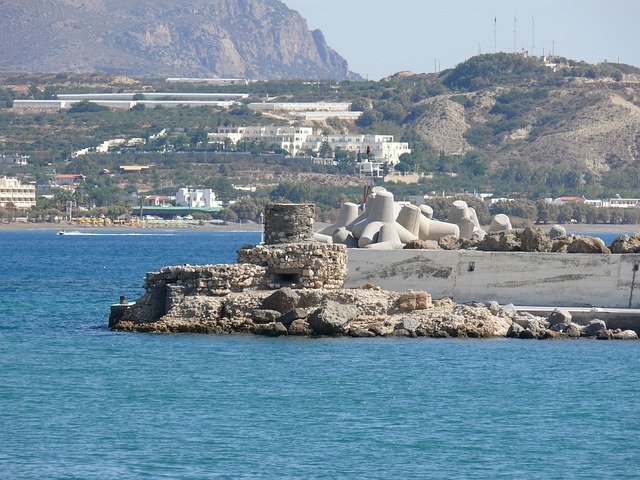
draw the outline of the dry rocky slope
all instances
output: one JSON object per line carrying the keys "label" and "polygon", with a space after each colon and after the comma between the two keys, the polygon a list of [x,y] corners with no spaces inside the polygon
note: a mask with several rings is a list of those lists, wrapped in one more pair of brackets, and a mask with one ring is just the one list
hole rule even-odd
{"label": "dry rocky slope", "polygon": [[[524,115],[524,122],[521,128],[508,130],[477,150],[491,171],[500,171],[519,160],[534,165],[560,165],[575,166],[597,174],[603,174],[636,162],[640,157],[640,83],[629,81],[616,83],[608,79],[589,80],[579,79],[570,84],[551,89],[548,98],[538,101],[532,109]],[[426,99],[418,104],[424,109],[421,116],[415,120],[413,125],[417,133],[434,148],[449,154],[459,154],[474,150],[465,135],[472,126],[484,125],[497,119],[491,112],[499,96],[514,89],[495,85],[481,91],[453,95],[449,93]],[[540,125],[552,116],[557,117],[553,124],[545,128]],[[456,100],[461,97],[466,98],[465,107]],[[514,88],[527,93],[527,88]]]}
{"label": "dry rocky slope", "polygon": [[254,79],[287,78],[322,78],[343,80],[354,76],[348,69],[347,62],[327,45],[321,30],[310,31],[304,17],[277,0],[0,0],[0,44],[4,52],[0,58],[0,71],[53,72],[95,72],[118,73],[136,76],[198,76],[243,77]]}

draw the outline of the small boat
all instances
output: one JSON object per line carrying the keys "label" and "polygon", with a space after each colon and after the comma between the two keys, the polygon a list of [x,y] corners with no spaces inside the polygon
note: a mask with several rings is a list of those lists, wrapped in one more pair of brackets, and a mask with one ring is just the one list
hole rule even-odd
{"label": "small boat", "polygon": [[63,229],[59,231],[58,230],[57,235],[66,235],[66,233],[64,229]]}

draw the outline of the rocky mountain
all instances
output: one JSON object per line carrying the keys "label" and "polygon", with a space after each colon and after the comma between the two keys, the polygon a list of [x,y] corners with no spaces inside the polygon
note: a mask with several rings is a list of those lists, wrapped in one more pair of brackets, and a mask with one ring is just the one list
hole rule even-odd
{"label": "rocky mountain", "polygon": [[328,46],[321,31],[310,31],[304,17],[277,0],[0,0],[0,71],[45,72],[100,72],[126,74],[133,76],[206,76],[260,79],[295,78],[345,79],[355,77],[348,69],[347,61]]}

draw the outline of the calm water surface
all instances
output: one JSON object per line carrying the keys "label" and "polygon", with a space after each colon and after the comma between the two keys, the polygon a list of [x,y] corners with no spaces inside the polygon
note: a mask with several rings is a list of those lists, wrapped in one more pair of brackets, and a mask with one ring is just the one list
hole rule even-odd
{"label": "calm water surface", "polygon": [[110,333],[106,328],[108,307],[121,293],[136,299],[144,273],[167,264],[230,262],[240,244],[259,242],[259,234],[187,232],[144,236],[58,236],[50,232],[0,232],[0,479],[145,478],[541,478],[640,478],[640,342],[556,341],[472,341],[409,339],[332,339],[320,340]]}

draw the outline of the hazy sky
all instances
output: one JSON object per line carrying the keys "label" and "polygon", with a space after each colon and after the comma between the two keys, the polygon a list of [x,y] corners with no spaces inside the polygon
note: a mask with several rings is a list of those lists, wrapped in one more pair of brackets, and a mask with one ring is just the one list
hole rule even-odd
{"label": "hazy sky", "polygon": [[[483,53],[494,52],[494,18],[497,18],[497,50],[512,52],[514,48],[514,14],[517,20],[517,48],[532,51],[531,44],[535,41],[535,53],[539,55],[552,49],[555,39],[555,53],[566,57],[594,62],[606,59],[640,66],[640,0],[359,0],[282,0],[285,4],[301,13],[308,21],[310,28],[322,29],[329,45],[348,60],[351,70],[375,80],[402,70],[418,72],[434,72],[434,59],[438,60],[442,70],[478,53],[478,43]],[[536,28],[532,30],[532,17]]]}

